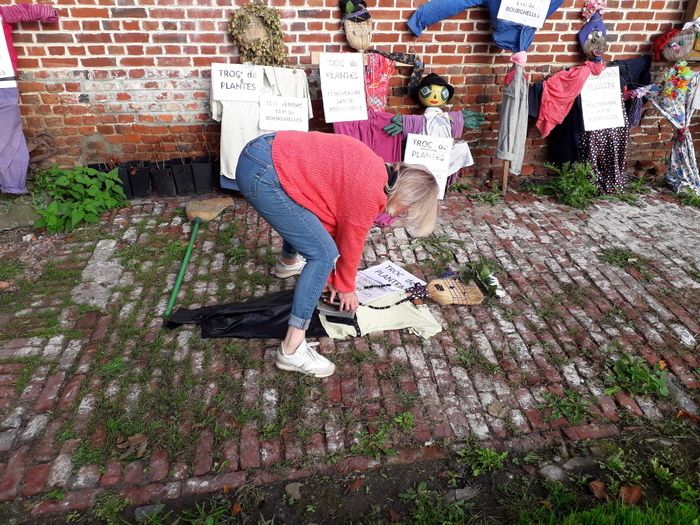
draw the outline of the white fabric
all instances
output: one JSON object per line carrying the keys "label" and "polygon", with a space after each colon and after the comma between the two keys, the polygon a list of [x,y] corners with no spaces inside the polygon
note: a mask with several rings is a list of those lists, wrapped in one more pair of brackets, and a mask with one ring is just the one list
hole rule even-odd
{"label": "white fabric", "polygon": [[[212,92],[211,99],[211,118],[221,122],[220,157],[221,175],[231,179],[235,179],[235,172],[239,156],[245,145],[251,140],[267,132],[259,128],[260,108],[259,102],[241,101],[222,101],[214,99]],[[263,87],[260,96],[280,96],[305,98],[308,102],[309,118],[313,117],[307,79],[303,70],[268,66],[259,66],[264,68]]]}
{"label": "white fabric", "polygon": [[[427,107],[424,112],[424,122],[422,134],[434,137],[451,138],[453,137],[452,123],[448,113],[437,107]],[[455,140],[451,151],[449,169],[450,174],[455,173],[460,169],[474,164],[470,149],[466,141]]]}
{"label": "white fabric", "polygon": [[423,338],[427,339],[442,331],[442,328],[430,311],[427,305],[416,306],[409,301],[396,305],[396,303],[405,297],[405,292],[398,292],[372,301],[371,305],[376,306],[392,305],[389,309],[379,310],[373,309],[361,305],[356,312],[356,321],[362,333],[357,334],[354,326],[330,322],[324,315],[318,316],[329,337],[337,339],[361,336],[369,333],[389,330],[406,329],[410,332]]}

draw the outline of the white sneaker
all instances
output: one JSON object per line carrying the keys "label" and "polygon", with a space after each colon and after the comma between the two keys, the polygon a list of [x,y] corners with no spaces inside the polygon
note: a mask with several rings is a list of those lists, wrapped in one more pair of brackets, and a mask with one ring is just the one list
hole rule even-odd
{"label": "white sneaker", "polygon": [[293,354],[284,354],[281,343],[277,353],[276,362],[276,366],[283,370],[300,372],[304,374],[320,378],[331,376],[335,371],[335,365],[311,347],[317,347],[320,343],[307,343],[305,340],[296,350]]}
{"label": "white sneaker", "polygon": [[306,263],[306,259],[300,255],[297,255],[297,261],[290,265],[284,263],[278,258],[277,262],[272,272],[276,277],[281,278],[286,278],[294,276],[300,274],[302,270]]}

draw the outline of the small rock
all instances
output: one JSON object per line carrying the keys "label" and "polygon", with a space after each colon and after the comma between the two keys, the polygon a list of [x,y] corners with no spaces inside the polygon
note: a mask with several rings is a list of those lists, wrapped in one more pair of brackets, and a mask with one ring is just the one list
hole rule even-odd
{"label": "small rock", "polygon": [[0,281],[0,290],[3,290],[9,288],[12,284],[11,282],[7,281]]}
{"label": "small rock", "polygon": [[36,236],[33,234],[27,234],[22,237],[22,241],[25,242],[31,242],[36,240]]}
{"label": "small rock", "polygon": [[492,416],[497,418],[502,419],[506,418],[509,414],[511,410],[510,408],[503,405],[500,401],[496,400],[487,407],[487,412]]}
{"label": "small rock", "polygon": [[568,476],[566,472],[560,467],[556,465],[552,464],[548,464],[539,469],[539,473],[544,477],[551,481],[564,482],[568,480]]}
{"label": "small rock", "polygon": [[285,485],[285,491],[288,496],[294,500],[298,500],[302,498],[301,497],[300,488],[304,485],[299,482],[293,482]]}
{"label": "small rock", "polygon": [[476,486],[466,486],[466,487],[458,489],[451,490],[447,492],[445,496],[445,500],[449,503],[455,503],[461,501],[469,500],[474,498],[479,495],[481,491],[480,487]]}
{"label": "small rock", "polygon": [[574,456],[563,464],[563,468],[568,472],[577,471],[596,466],[597,464],[597,460],[591,457]]}
{"label": "small rock", "polygon": [[136,508],[134,512],[136,521],[141,522],[145,521],[152,516],[159,514],[164,508],[164,504],[160,504],[148,505]]}

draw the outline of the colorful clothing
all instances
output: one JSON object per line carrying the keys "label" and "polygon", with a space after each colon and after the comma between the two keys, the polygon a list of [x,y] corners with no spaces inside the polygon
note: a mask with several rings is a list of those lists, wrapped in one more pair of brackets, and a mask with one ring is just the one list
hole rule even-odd
{"label": "colorful clothing", "polygon": [[659,111],[672,125],[676,131],[669,161],[668,168],[667,181],[675,192],[691,191],[700,196],[700,179],[695,152],[689,129],[694,111],[694,99],[700,95],[700,72],[695,72],[687,83],[687,89],[675,90],[676,96],[665,96],[663,84],[657,84],[640,89],[637,94],[646,96]]}
{"label": "colorful clothing", "polygon": [[375,217],[386,208],[387,200],[384,189],[388,179],[384,161],[362,142],[348,136],[316,132],[279,131],[272,145],[272,159],[282,187],[292,200],[315,214],[336,243],[340,256],[331,277],[331,284],[340,292],[351,292],[355,290],[355,278],[362,254],[366,237]]}
{"label": "colorful clothing", "polygon": [[17,68],[17,56],[13,44],[11,33],[13,24],[24,22],[31,22],[35,21],[49,23],[58,23],[58,12],[52,5],[46,4],[19,4],[10,6],[0,6],[0,18],[1,18],[7,46],[15,72]]}
{"label": "colorful clothing", "polygon": [[394,61],[380,54],[372,53],[367,56],[368,63],[365,72],[365,89],[367,106],[368,110],[381,111],[385,110],[389,88],[389,82],[391,77],[395,72]]}
{"label": "colorful clothing", "polygon": [[[407,23],[408,27],[416,36],[420,36],[425,28],[432,24],[455,15],[471,7],[488,7],[493,29],[492,39],[498,47],[514,52],[527,51],[533,39],[536,32],[535,28],[496,18],[501,4],[500,0],[432,0],[418,7]],[[562,4],[564,0],[550,0],[547,17],[551,16]]]}
{"label": "colorful clothing", "polygon": [[379,112],[368,110],[368,120],[340,122],[333,123],[334,133],[339,134],[346,135],[357,139],[368,146],[386,162],[392,163],[401,161],[402,151],[401,135],[392,136],[383,131],[384,127],[390,124],[393,114],[382,111]]}

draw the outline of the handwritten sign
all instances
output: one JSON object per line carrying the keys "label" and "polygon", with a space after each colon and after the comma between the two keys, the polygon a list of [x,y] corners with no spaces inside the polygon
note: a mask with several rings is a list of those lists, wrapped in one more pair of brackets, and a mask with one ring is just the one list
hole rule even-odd
{"label": "handwritten sign", "polygon": [[[426,283],[389,260],[382,263],[358,272],[356,280],[356,285],[358,300],[363,304],[392,293],[410,288],[416,284],[426,285]],[[378,284],[389,285],[381,288],[369,288],[365,289],[365,286],[375,286]]]}
{"label": "handwritten sign", "polygon": [[608,67],[597,76],[592,75],[588,77],[581,92],[582,111],[585,131],[591,131],[624,126],[624,120],[621,99],[621,93],[618,67]]}
{"label": "handwritten sign", "polygon": [[440,188],[439,199],[444,198],[445,188],[449,173],[450,158],[453,142],[453,138],[433,137],[425,135],[412,134],[408,134],[406,144],[404,158],[404,162],[408,164],[422,165],[430,171],[436,179]]}
{"label": "handwritten sign", "polygon": [[511,22],[531,27],[538,29],[542,27],[546,18],[549,7],[549,0],[502,0],[497,15],[497,19]]}
{"label": "handwritten sign", "polygon": [[289,130],[308,131],[309,127],[308,103],[307,99],[299,97],[284,97],[273,96],[260,98],[260,117],[259,126],[261,130]]}
{"label": "handwritten sign", "polygon": [[211,77],[213,92],[213,98],[217,100],[258,101],[260,97],[260,92],[262,88],[263,76],[263,67],[246,64],[230,64],[212,63]]}
{"label": "handwritten sign", "polygon": [[365,95],[364,74],[364,67],[361,53],[320,53],[319,58],[320,74],[323,104],[326,123],[367,120],[367,111]]}
{"label": "handwritten sign", "polygon": [[0,17],[0,88],[7,88],[18,87],[15,79],[15,75],[6,41],[4,32],[2,29],[2,17]]}

